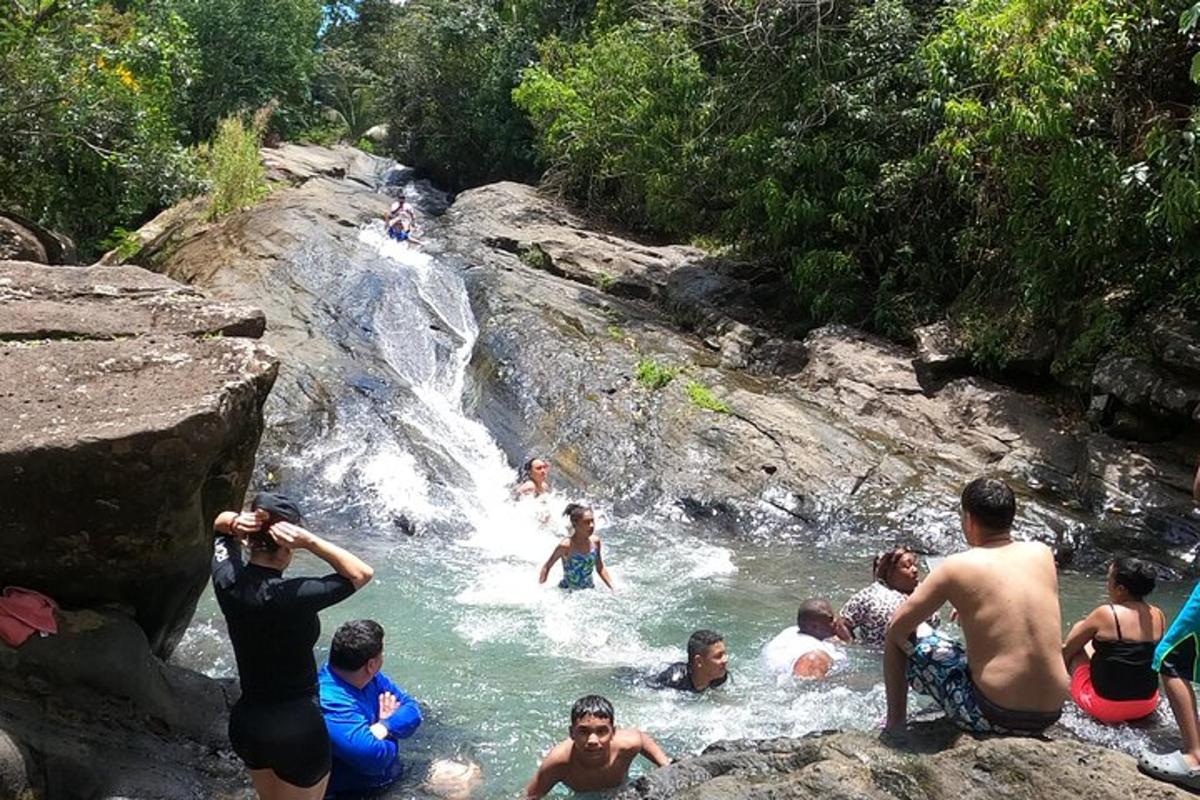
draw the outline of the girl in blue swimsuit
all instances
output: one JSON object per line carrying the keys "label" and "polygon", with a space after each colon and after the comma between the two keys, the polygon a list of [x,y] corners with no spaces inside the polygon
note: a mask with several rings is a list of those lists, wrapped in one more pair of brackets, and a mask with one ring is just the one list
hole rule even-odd
{"label": "girl in blue swimsuit", "polygon": [[538,583],[546,583],[550,569],[556,561],[562,561],[563,577],[559,584],[560,588],[573,590],[594,588],[593,573],[598,574],[611,591],[614,585],[602,559],[602,543],[600,538],[594,534],[594,515],[591,507],[573,503],[567,506],[564,515],[569,517],[572,528],[572,536],[561,540],[541,569]]}

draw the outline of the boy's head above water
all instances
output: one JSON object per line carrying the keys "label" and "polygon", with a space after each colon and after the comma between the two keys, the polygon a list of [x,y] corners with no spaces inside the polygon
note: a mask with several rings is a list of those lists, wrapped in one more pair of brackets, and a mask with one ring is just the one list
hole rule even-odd
{"label": "boy's head above water", "polygon": [[610,701],[600,695],[588,695],[577,700],[571,709],[571,722],[569,733],[575,747],[585,758],[590,755],[599,757],[605,755],[615,732],[614,710]]}
{"label": "boy's head above water", "polygon": [[717,680],[724,677],[727,671],[727,654],[723,636],[714,630],[701,629],[691,634],[687,643],[687,652],[688,666],[693,674],[698,674],[710,681]]}

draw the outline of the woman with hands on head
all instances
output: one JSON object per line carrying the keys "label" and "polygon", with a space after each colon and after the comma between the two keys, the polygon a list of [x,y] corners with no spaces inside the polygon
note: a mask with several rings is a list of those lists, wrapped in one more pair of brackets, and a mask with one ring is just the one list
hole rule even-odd
{"label": "woman with hands on head", "polygon": [[[317,697],[317,669],[312,650],[320,634],[319,611],[345,599],[372,579],[373,569],[353,554],[303,528],[300,510],[291,498],[273,492],[255,495],[249,512],[222,512],[213,523],[216,537],[212,567],[214,594],[225,617],[237,664],[242,693],[230,714],[229,737],[234,750],[247,766],[256,793],[264,800],[315,800],[324,796],[331,764],[330,742]],[[283,578],[283,571],[290,566],[295,550],[306,550],[327,563],[334,571],[322,577]],[[243,547],[249,550],[248,562],[243,560]]]}

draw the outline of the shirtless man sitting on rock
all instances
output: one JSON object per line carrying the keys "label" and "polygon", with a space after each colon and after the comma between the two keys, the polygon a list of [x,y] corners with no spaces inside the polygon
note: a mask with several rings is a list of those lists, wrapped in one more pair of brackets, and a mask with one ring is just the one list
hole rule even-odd
{"label": "shirtless man sitting on rock", "polygon": [[[980,478],[968,484],[962,495],[961,524],[970,549],[945,559],[896,611],[887,635],[884,670],[888,709],[887,731],[903,731],[907,715],[907,686],[934,698],[950,720],[965,731],[1037,735],[1057,721],[1069,692],[1069,679],[1061,655],[1061,621],[1055,566],[1051,550],[1041,543],[1012,541],[1011,527],[1015,514],[1015,497],[1004,481]],[[948,602],[957,610],[967,648],[937,632],[918,641],[913,634],[919,624]]]}

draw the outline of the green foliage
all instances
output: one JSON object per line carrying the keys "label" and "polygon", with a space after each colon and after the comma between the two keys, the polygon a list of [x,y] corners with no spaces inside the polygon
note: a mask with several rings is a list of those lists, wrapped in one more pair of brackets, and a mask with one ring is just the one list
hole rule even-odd
{"label": "green foliage", "polygon": [[[978,273],[969,296],[982,306],[1001,302],[1033,324],[1051,325],[1117,293],[1126,297],[1130,315],[1177,297],[1181,279],[1196,272],[1200,240],[1200,153],[1195,146],[1196,94],[1188,79],[1188,59],[1173,34],[1165,35],[1156,20],[1169,11],[1156,0],[1049,2],[1045,0],[974,0],[958,10],[944,30],[930,39],[922,55],[932,77],[931,95],[945,108],[944,124],[929,152],[944,167],[959,198],[971,208],[974,219],[960,240],[960,257],[988,268]],[[1055,367],[1070,372],[1121,324],[1106,315],[1104,324],[1091,323],[1067,335],[1084,337],[1067,348],[1069,362]]]}
{"label": "green foliage", "polygon": [[[600,4],[590,34],[580,41],[543,40],[538,63],[525,70],[513,98],[529,115],[553,182],[577,202],[625,224],[672,235],[736,241],[737,253],[774,263],[790,283],[805,323],[848,322],[906,339],[915,326],[950,314],[967,329],[977,363],[1000,370],[1016,351],[1014,333],[1054,329],[1061,341],[1055,371],[1074,381],[1146,311],[1169,303],[1200,311],[1200,120],[1194,76],[1200,8],[1163,0],[963,0],[943,9],[901,0],[857,1],[832,6],[819,21],[814,7],[767,0],[751,5],[659,0],[644,5]],[[1113,295],[1125,298],[1117,312],[1097,312]]]}
{"label": "green foliage", "polygon": [[323,12],[322,0],[162,0],[175,7],[193,35],[199,57],[199,70],[189,92],[190,130],[196,142],[212,135],[220,119],[233,114],[246,113],[272,103],[278,107],[271,124],[285,136],[303,128],[311,108],[313,78],[318,67],[317,40]]}
{"label": "green foliage", "polygon": [[695,186],[689,178],[695,132],[705,121],[699,105],[704,95],[706,80],[697,55],[689,51],[684,31],[632,23],[598,34],[591,42],[568,45],[553,37],[541,46],[541,63],[527,70],[512,98],[529,115],[539,132],[539,144],[550,165],[552,180],[574,197],[626,224],[653,227],[674,232],[684,232],[695,210]]}
{"label": "green foliage", "polygon": [[395,24],[388,30],[378,69],[384,78],[380,97],[386,110],[392,148],[404,162],[425,168],[436,181],[455,189],[504,177],[532,179],[536,176],[529,124],[512,105],[511,94],[520,71],[533,54],[533,34],[522,26],[505,20],[502,8],[484,0],[414,0],[405,4]]}
{"label": "green foliage", "polygon": [[212,186],[209,214],[212,219],[251,206],[267,195],[269,190],[259,149],[269,114],[259,112],[250,125],[246,125],[240,116],[231,116],[220,121],[209,152],[209,175]]}
{"label": "green foliage", "polygon": [[686,392],[691,402],[699,408],[722,414],[727,414],[731,412],[730,407],[722,400],[716,397],[708,387],[696,381],[687,381]]}
{"label": "green foliage", "polygon": [[662,364],[652,358],[647,357],[638,361],[635,367],[635,377],[641,385],[650,390],[659,390],[671,383],[680,371],[678,367]]}
{"label": "green foliage", "polygon": [[194,160],[178,140],[179,99],[193,74],[194,55],[188,46],[186,31],[177,15],[158,3],[135,4],[123,12],[104,2],[13,4],[0,16],[0,205],[74,237],[84,258],[98,254],[100,243],[114,226],[134,226],[152,212],[197,188]]}
{"label": "green foliage", "polygon": [[358,54],[351,49],[331,48],[322,53],[315,83],[317,99],[336,115],[344,129],[345,138],[351,141],[361,141],[366,131],[378,123],[383,118],[377,99],[380,89],[380,77],[371,69],[357,62]]}
{"label": "green foliage", "polygon": [[120,262],[125,262],[131,259],[141,251],[143,244],[135,231],[131,231],[118,225],[105,239],[100,242],[100,246],[103,250],[112,252]]}

